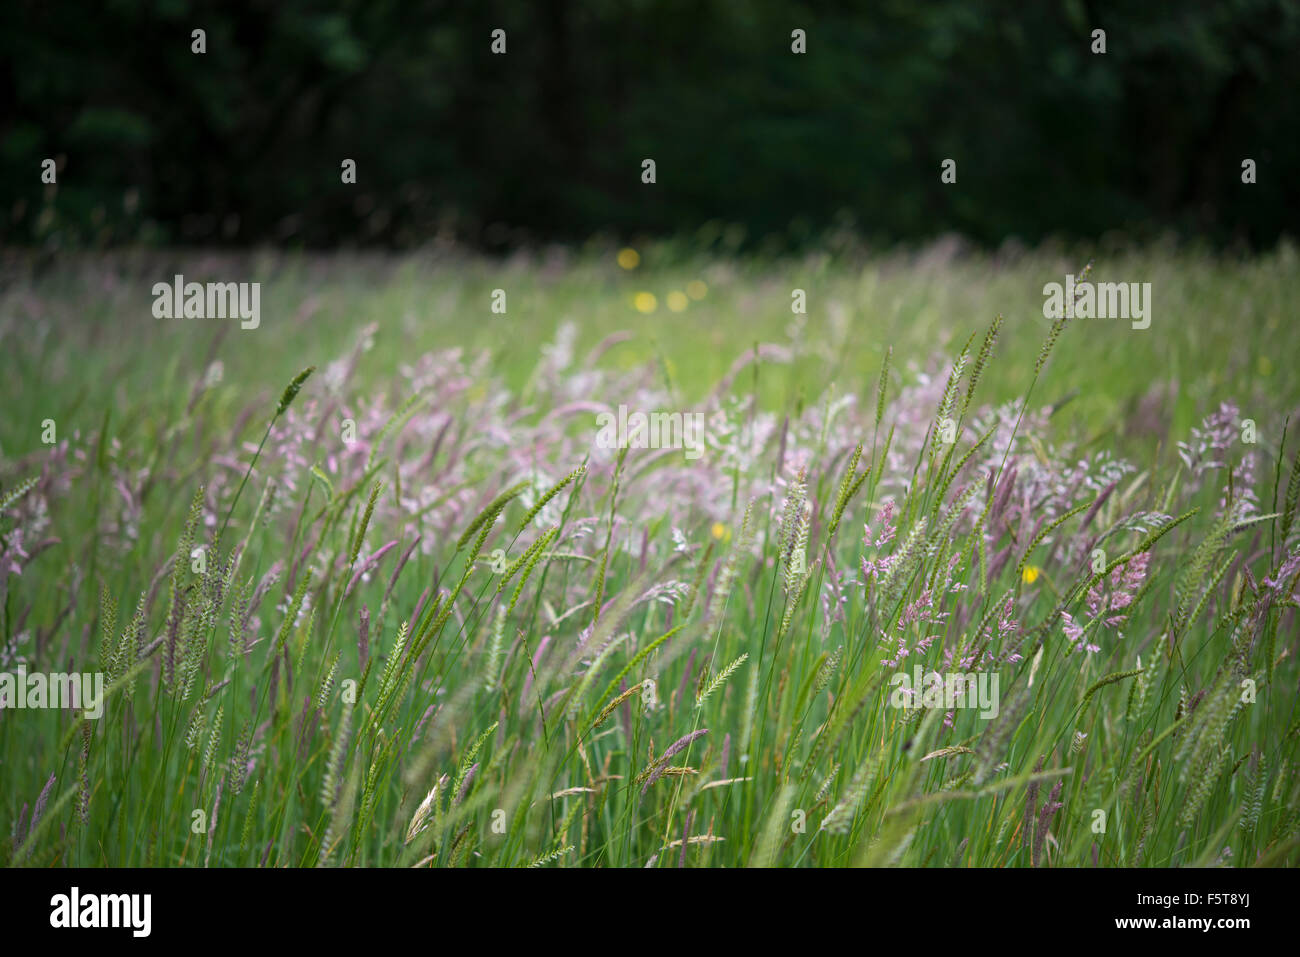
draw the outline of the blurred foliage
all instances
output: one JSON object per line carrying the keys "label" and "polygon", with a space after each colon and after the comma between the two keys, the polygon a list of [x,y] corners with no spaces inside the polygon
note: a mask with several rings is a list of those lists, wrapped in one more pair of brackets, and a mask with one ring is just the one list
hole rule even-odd
{"label": "blurred foliage", "polygon": [[[1177,231],[1221,242],[1266,245],[1295,228],[1300,152],[1300,3],[1271,0],[1185,3],[961,0],[802,3],[754,0],[486,0],[470,3],[351,0],[329,4],[299,0],[9,0],[0,7],[0,232],[8,242],[97,246],[123,242],[411,247],[443,235],[495,249],[526,241],[689,231],[720,244],[788,248],[844,227],[881,240],[914,239],[955,231],[984,243]],[[39,164],[48,156],[58,162],[58,185],[42,185]],[[958,162],[957,185],[940,183],[940,163],[949,156]],[[339,180],[344,157],[357,161],[358,185]],[[657,184],[641,184],[641,160],[657,161]],[[1258,163],[1258,184],[1241,184],[1241,161]],[[191,53],[191,30],[206,30],[206,54]],[[791,53],[791,30],[807,33],[807,54]],[[1093,28],[1106,30],[1106,55],[1091,53]],[[489,50],[497,27],[508,34],[505,56]]]}

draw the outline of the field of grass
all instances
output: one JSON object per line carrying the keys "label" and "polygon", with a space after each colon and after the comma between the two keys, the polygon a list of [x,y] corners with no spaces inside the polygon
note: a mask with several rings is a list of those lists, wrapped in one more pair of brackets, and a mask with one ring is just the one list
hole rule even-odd
{"label": "field of grass", "polygon": [[[1292,245],[1246,260],[1170,248],[960,254],[945,246],[869,257],[849,248],[799,259],[747,258],[659,243],[628,254],[596,244],[489,261],[440,247],[408,258],[161,252],[62,258],[38,270],[12,261],[0,299],[0,675],[103,673],[102,715],[54,706],[0,709],[0,864],[32,866],[1077,866],[1294,865],[1300,858],[1299,668],[1300,496],[1300,256]],[[1152,283],[1150,328],[1115,319],[1045,319],[1043,287],[1091,264],[1091,281]],[[261,282],[261,325],[244,331],[234,319],[155,319],[150,288],[179,272],[192,281]],[[630,410],[700,414],[703,448],[602,448],[597,415]],[[897,685],[921,671],[974,676],[981,700],[933,698]]]}

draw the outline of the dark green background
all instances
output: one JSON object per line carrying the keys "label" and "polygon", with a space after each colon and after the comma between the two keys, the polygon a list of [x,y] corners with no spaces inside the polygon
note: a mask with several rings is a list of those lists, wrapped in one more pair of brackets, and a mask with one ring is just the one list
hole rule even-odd
{"label": "dark green background", "polygon": [[[490,248],[550,239],[666,234],[747,246],[798,247],[841,227],[883,241],[919,239],[954,230],[983,243],[1122,233],[1142,240],[1170,230],[1220,243],[1268,245],[1295,228],[1300,168],[1300,4],[1273,0],[1206,3],[960,0],[800,4],[727,0],[501,0],[462,3],[132,0],[9,0],[0,6],[0,225],[7,242],[58,247],[138,243],[416,246],[440,234]],[[57,190],[40,185],[40,160],[61,158]],[[1246,156],[1258,161],[1258,184],[1243,186],[1239,166]],[[358,161],[359,185],[339,182],[343,157]],[[957,185],[939,183],[943,158],[958,161]],[[491,55],[490,32],[507,30],[508,54]],[[658,184],[641,185],[640,162],[656,159]],[[207,30],[207,55],[189,52],[194,27]],[[1090,53],[1092,28],[1107,30],[1107,54]],[[808,54],[792,55],[790,32],[807,30]]]}

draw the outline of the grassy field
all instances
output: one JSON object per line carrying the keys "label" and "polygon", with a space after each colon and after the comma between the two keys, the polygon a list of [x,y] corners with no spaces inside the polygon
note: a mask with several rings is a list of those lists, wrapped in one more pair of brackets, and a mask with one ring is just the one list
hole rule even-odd
{"label": "grassy field", "polygon": [[[0,675],[103,673],[102,714],[38,705],[0,711],[0,864],[31,866],[1075,866],[1294,865],[1300,857],[1297,583],[1300,579],[1299,256],[1291,245],[1245,260],[1181,250],[1073,250],[964,255],[947,246],[869,257],[851,249],[774,262],[663,244],[625,251],[596,244],[487,261],[448,247],[405,258],[175,252],[60,259],[38,271],[13,262],[0,299],[0,639]],[[1046,319],[1043,288],[1091,265],[1090,281],[1151,283],[1151,327],[1119,319]],[[260,282],[260,321],[154,318],[151,287],[179,272],[191,281]],[[700,414],[702,448],[603,448],[598,414],[630,410]],[[952,699],[898,677],[966,675],[978,693]]]}

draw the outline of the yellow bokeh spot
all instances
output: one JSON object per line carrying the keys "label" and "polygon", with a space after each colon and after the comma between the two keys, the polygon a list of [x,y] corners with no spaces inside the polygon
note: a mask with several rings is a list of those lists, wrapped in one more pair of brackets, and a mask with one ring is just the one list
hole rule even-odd
{"label": "yellow bokeh spot", "polygon": [[686,309],[689,301],[686,295],[679,291],[672,291],[666,298],[666,303],[669,309],[674,312],[680,312]]}
{"label": "yellow bokeh spot", "polygon": [[711,533],[714,539],[719,540],[725,540],[730,538],[730,532],[722,522],[714,522],[711,528]]}
{"label": "yellow bokeh spot", "polygon": [[1036,566],[1026,566],[1023,571],[1022,576],[1024,583],[1031,584],[1036,581],[1041,571]]}
{"label": "yellow bokeh spot", "polygon": [[686,292],[689,297],[698,301],[704,298],[707,292],[707,286],[702,280],[693,280],[686,285]]}
{"label": "yellow bokeh spot", "polygon": [[636,294],[633,303],[638,312],[645,314],[653,313],[657,307],[657,299],[652,293],[643,291]]}
{"label": "yellow bokeh spot", "polygon": [[1273,370],[1273,365],[1270,359],[1265,355],[1260,354],[1258,361],[1258,371],[1261,376],[1270,376]]}
{"label": "yellow bokeh spot", "polygon": [[617,255],[617,262],[620,267],[626,270],[632,270],[639,264],[640,258],[639,254],[635,249],[629,248],[622,248]]}

